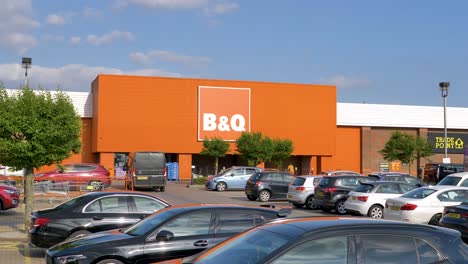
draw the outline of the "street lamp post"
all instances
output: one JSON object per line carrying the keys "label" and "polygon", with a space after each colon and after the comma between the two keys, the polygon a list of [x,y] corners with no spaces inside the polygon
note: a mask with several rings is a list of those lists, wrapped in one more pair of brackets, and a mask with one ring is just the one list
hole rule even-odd
{"label": "street lamp post", "polygon": [[447,132],[446,113],[446,99],[448,95],[448,91],[450,84],[449,82],[440,82],[439,85],[442,97],[443,97],[444,117],[444,156],[443,163],[450,163],[447,153]]}
{"label": "street lamp post", "polygon": [[28,83],[28,78],[27,80],[28,74],[28,69],[31,68],[32,59],[29,57],[23,57],[22,60],[22,68],[26,69],[25,70],[25,87]]}

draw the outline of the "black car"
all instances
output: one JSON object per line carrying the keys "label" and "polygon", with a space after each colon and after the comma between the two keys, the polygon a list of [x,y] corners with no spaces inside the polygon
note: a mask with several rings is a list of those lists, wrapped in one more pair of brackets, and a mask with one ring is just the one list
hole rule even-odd
{"label": "black car", "polygon": [[468,199],[462,203],[458,205],[452,206],[448,206],[444,208],[442,219],[440,220],[439,225],[449,228],[455,229],[461,232],[462,237],[468,244]]}
{"label": "black car", "polygon": [[285,172],[271,171],[265,172],[259,172],[253,175],[247,180],[244,191],[246,195],[249,200],[254,201],[258,199],[263,202],[267,202],[271,199],[287,199],[288,188],[289,184],[293,178],[289,173]]}
{"label": "black car", "polygon": [[368,175],[368,177],[372,177],[373,178],[377,181],[393,181],[406,183],[415,187],[421,187],[427,185],[423,181],[419,179],[408,174],[394,172],[391,172],[387,173],[373,173]]}
{"label": "black car", "polygon": [[92,233],[130,226],[140,221],[144,218],[159,210],[171,206],[166,202],[156,197],[146,194],[134,192],[92,192],[76,197],[53,208],[36,211],[32,213],[31,227],[29,231],[29,242],[38,247],[47,248],[67,239]]}
{"label": "black car", "polygon": [[347,175],[341,175],[339,176],[327,176],[323,177],[319,183],[319,185],[315,187],[315,195],[312,201],[313,204],[320,207],[322,211],[329,212],[334,209],[336,213],[341,215],[346,214],[346,210],[344,204],[347,198],[348,193],[354,189],[362,183],[373,181],[375,180],[370,177],[365,176]]}
{"label": "black car", "polygon": [[258,206],[224,205],[220,204],[214,205],[198,205],[190,204],[170,207],[159,211],[135,225],[128,228],[103,232],[63,242],[47,250],[46,255],[47,263],[78,263],[82,264],[89,263],[147,263],[189,256],[200,252],[217,244],[226,239],[255,226],[275,218],[287,216],[291,212],[291,208],[275,209],[274,207]]}
{"label": "black car", "polygon": [[195,259],[185,259],[167,263],[226,264],[251,263],[260,264],[266,263],[283,264],[364,263],[397,263],[401,264],[426,263],[451,263],[458,264],[465,263],[468,258],[468,247],[460,238],[460,232],[440,227],[374,219],[362,219],[330,217],[325,218],[313,217],[314,218],[289,219],[268,223],[242,233],[230,239],[203,253]]}

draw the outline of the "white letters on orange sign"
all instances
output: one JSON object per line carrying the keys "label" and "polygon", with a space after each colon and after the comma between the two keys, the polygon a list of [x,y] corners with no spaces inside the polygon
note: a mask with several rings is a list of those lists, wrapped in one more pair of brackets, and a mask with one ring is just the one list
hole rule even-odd
{"label": "white letters on orange sign", "polygon": [[232,131],[231,130],[238,132],[246,131],[245,127],[246,121],[243,115],[237,114],[233,115],[229,120],[229,116],[220,116],[218,121],[216,115],[212,113],[203,113],[203,131],[214,131],[217,129],[220,131]]}

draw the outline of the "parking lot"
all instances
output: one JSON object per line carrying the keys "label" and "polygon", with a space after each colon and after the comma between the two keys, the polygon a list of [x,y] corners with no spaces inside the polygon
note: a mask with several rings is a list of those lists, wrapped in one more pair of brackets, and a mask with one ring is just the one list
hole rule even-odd
{"label": "parking lot", "polygon": [[[30,264],[41,263],[45,263],[43,250],[29,246],[26,242],[26,236],[24,230],[23,218],[24,220],[23,205],[15,209],[0,212],[0,256],[2,264],[9,264],[26,263]],[[205,190],[204,186],[194,185],[189,186],[188,184],[179,182],[169,182],[165,192],[149,192],[173,204],[202,203],[218,203],[256,205],[266,204],[258,201],[249,201],[246,197],[243,191],[232,191],[218,192]],[[51,207],[67,199],[63,196],[57,196],[52,199],[46,198],[41,198],[35,199],[35,209],[39,209]],[[323,213],[319,210],[300,209],[294,208],[291,217],[298,216],[320,216],[328,213]],[[274,200],[267,203],[282,206],[289,206],[288,202],[284,200]],[[109,190],[123,190],[123,183],[118,182],[113,184]]]}

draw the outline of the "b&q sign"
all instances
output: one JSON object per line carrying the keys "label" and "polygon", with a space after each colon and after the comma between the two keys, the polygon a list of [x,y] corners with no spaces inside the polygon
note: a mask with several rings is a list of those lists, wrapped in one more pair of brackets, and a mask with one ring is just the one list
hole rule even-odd
{"label": "b&q sign", "polygon": [[199,86],[198,95],[198,141],[202,141],[203,139],[216,137],[228,141],[235,141],[244,132],[250,132],[250,88],[235,88],[221,87]]}
{"label": "b&q sign", "polygon": [[[460,154],[464,153],[465,142],[468,142],[468,134],[453,133],[449,133],[447,136],[447,153]],[[445,153],[445,146],[444,133],[440,133],[428,132],[428,142],[430,142],[433,147],[433,153]]]}

